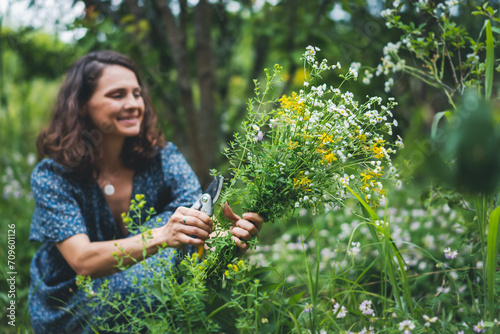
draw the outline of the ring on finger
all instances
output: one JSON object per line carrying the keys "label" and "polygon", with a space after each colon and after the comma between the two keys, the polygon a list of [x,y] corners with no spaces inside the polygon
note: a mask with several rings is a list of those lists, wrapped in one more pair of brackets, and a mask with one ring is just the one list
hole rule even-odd
{"label": "ring on finger", "polygon": [[186,224],[186,220],[187,216],[184,216],[183,219],[183,224]]}

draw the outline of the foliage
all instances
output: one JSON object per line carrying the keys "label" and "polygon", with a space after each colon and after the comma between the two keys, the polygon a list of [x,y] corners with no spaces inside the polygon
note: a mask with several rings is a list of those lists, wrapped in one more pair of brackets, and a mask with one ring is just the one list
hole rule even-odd
{"label": "foliage", "polygon": [[[424,23],[417,27],[412,22],[405,24],[401,18],[402,2],[394,1],[394,9],[387,9],[384,13],[390,27],[396,27],[404,31],[401,41],[395,44],[389,43],[384,49],[383,63],[378,66],[376,74],[404,71],[432,86],[439,88],[446,94],[450,106],[454,110],[437,113],[433,119],[431,149],[427,153],[427,164],[423,166],[436,171],[438,184],[447,183],[450,188],[444,190],[445,194],[456,193],[474,203],[476,225],[471,228],[478,234],[477,240],[471,240],[481,256],[483,263],[489,263],[482,269],[484,287],[479,295],[482,300],[482,310],[486,318],[492,321],[496,316],[495,305],[499,299],[495,286],[498,254],[492,255],[498,244],[498,236],[495,228],[496,220],[492,220],[488,228],[488,216],[494,213],[499,182],[498,167],[500,163],[497,153],[493,148],[498,146],[500,129],[494,121],[491,102],[499,99],[493,93],[495,71],[500,71],[500,67],[495,68],[494,50],[498,45],[498,41],[494,38],[493,31],[498,32],[498,11],[489,6],[488,1],[471,13],[487,17],[476,41],[471,38],[466,28],[453,20],[452,8],[459,5],[459,1],[447,1],[444,5],[422,0],[407,7],[426,14],[431,24]],[[409,65],[398,54],[400,48],[408,51],[416,57],[421,66]],[[445,116],[449,122],[443,131],[438,128],[439,120]],[[446,84],[446,73],[451,71],[453,85]],[[464,49],[470,51],[466,58],[461,57]],[[487,229],[492,229],[493,236],[486,237]],[[390,78],[385,85],[389,88],[394,79]],[[456,106],[457,99],[460,103]],[[480,55],[484,55],[482,61]]]}
{"label": "foliage", "polygon": [[[46,122],[59,85],[59,80],[53,78],[59,75],[56,55],[68,55],[69,48],[54,40],[52,36],[28,29],[17,31],[2,27],[0,33],[0,140],[2,144],[0,148],[0,215],[2,222],[0,226],[1,244],[0,255],[5,261],[1,268],[0,297],[3,306],[9,302],[6,278],[10,277],[7,273],[7,234],[8,226],[15,225],[16,256],[15,261],[16,273],[16,327],[8,326],[6,321],[0,324],[0,331],[8,333],[29,333],[31,328],[28,310],[28,294],[30,279],[29,270],[32,257],[38,245],[29,242],[29,227],[34,207],[34,203],[30,188],[30,175],[37,161],[35,150],[36,136],[41,126]],[[1,317],[6,320],[7,308],[2,307]],[[41,67],[49,65],[51,69],[33,69],[37,66]],[[45,63],[40,62],[45,58]]]}
{"label": "foliage", "polygon": [[[402,31],[401,40],[395,43],[389,42],[383,49],[384,57],[376,69],[375,75],[379,76],[383,74],[389,78],[385,84],[387,92],[394,83],[393,75],[399,72],[405,72],[432,86],[437,88],[445,93],[451,106],[456,109],[454,98],[463,95],[467,88],[475,88],[481,96],[486,89],[488,100],[491,93],[491,83],[494,74],[493,69],[495,61],[491,55],[494,48],[498,46],[498,40],[491,38],[491,25],[500,23],[500,19],[496,16],[497,12],[485,2],[483,6],[477,8],[472,14],[487,17],[477,39],[471,37],[468,30],[453,13],[460,7],[460,1],[447,1],[443,4],[430,1],[418,1],[413,4],[398,0],[393,2],[393,8],[388,8],[382,12],[389,28],[396,28]],[[405,20],[404,12],[415,11],[427,20],[418,25],[411,21]],[[411,64],[399,50],[404,50],[412,56],[414,60]],[[498,27],[494,27],[494,32],[499,33]],[[367,75],[372,77],[372,72],[368,71]],[[487,35],[485,43],[483,34]],[[496,67],[496,71],[500,71],[500,67]]]}
{"label": "foliage", "polygon": [[[188,258],[175,268],[166,263],[162,275],[155,274],[143,284],[149,300],[162,305],[156,310],[145,308],[146,313],[134,313],[128,298],[107,298],[105,287],[92,286],[95,303],[118,305],[130,322],[126,325],[115,324],[118,332],[132,328],[162,332],[179,330],[233,332],[401,333],[406,330],[415,333],[474,333],[499,330],[498,211],[495,197],[455,193],[432,181],[432,188],[395,191],[387,186],[385,207],[373,209],[378,219],[368,217],[356,199],[346,200],[346,208],[338,207],[323,215],[309,215],[302,201],[295,210],[299,217],[286,220],[287,224],[266,225],[260,244],[247,259],[235,259],[216,274],[216,285],[206,279],[208,270],[219,258]],[[220,3],[213,6],[211,12],[217,19],[213,33],[217,38],[217,101],[222,130],[227,135],[236,128],[244,109],[244,97],[252,88],[250,79],[262,68],[278,61],[286,66],[283,76],[286,83],[275,88],[302,87],[311,72],[292,69],[301,66],[296,61],[306,43],[318,45],[333,59],[362,62],[376,68],[360,76],[375,87],[353,88],[355,96],[382,95],[385,87],[397,96],[400,108],[394,112],[404,127],[393,131],[405,138],[406,150],[399,150],[399,170],[424,168],[428,171],[439,169],[415,159],[413,147],[420,148],[403,125],[410,123],[410,130],[425,134],[429,130],[434,138],[448,138],[438,125],[446,119],[451,126],[461,119],[462,95],[470,85],[492,102],[493,119],[497,121],[497,62],[492,51],[498,47],[498,19],[494,3],[474,8],[474,16],[469,15],[469,1],[450,7],[455,2],[417,1],[413,2],[395,1],[388,14],[389,25],[402,31],[401,41],[386,46],[380,75],[385,72],[387,85],[379,81],[375,60],[386,42],[396,35],[396,29],[383,30],[378,15],[368,13],[367,6],[350,9],[351,20],[333,22],[327,16],[335,2],[303,2],[287,0],[258,9],[252,7],[255,2],[245,2],[238,12],[230,12]],[[134,1],[123,1],[110,12],[102,11],[90,21],[75,21],[75,28],[88,27],[88,34],[75,45],[64,46],[30,30],[15,32],[2,29],[0,113],[0,190],[1,235],[6,235],[6,226],[16,223],[17,257],[17,328],[8,328],[3,321],[0,327],[6,333],[31,333],[27,303],[30,261],[37,245],[28,244],[29,224],[34,204],[29,192],[29,176],[35,162],[34,137],[45,122],[60,80],[58,76],[77,55],[91,49],[109,47],[130,53],[140,63],[165,126],[177,117],[184,124],[183,113],[178,110],[178,77],[162,31],[144,23],[144,16],[131,17],[126,6]],[[490,115],[482,114],[484,123],[492,132],[483,131],[486,148],[496,136]],[[243,132],[253,137],[253,123],[268,135],[270,119],[262,123],[248,121]],[[473,144],[477,131],[466,136],[458,126],[454,143]],[[426,141],[421,151],[424,156],[437,150],[438,146]],[[495,178],[476,173],[480,182],[492,187]],[[418,175],[407,182],[428,186],[429,180]],[[411,301],[404,300],[403,274],[410,290]],[[396,245],[403,267],[387,250]],[[0,286],[0,301],[7,302],[4,278]],[[426,128],[413,128],[416,119],[422,119]],[[272,104],[259,110],[278,109],[280,104]],[[467,171],[485,168],[480,161]],[[353,2],[343,1],[343,9],[348,11]],[[194,102],[199,103],[198,89],[194,88]],[[145,13],[157,13],[145,3]],[[424,90],[422,82],[428,83],[434,89]],[[470,156],[475,156],[469,146],[463,146]],[[460,11],[449,14],[446,10],[459,7]],[[374,26],[379,28],[373,35],[367,28]],[[185,58],[195,59],[193,48]],[[172,108],[175,117],[165,121]],[[452,158],[459,152],[454,149],[448,152]],[[192,22],[186,21],[189,32],[193,30]],[[463,162],[472,163],[472,159],[462,156]],[[188,38],[187,45],[194,46],[193,38]],[[232,246],[230,239],[220,245]],[[404,114],[416,117],[405,121]],[[115,325],[102,323],[108,330]],[[121,314],[114,312],[109,319]]]}
{"label": "foliage", "polygon": [[[244,135],[235,134],[229,148],[225,152],[231,166],[231,183],[221,196],[221,201],[240,204],[244,212],[258,212],[267,222],[274,222],[300,207],[312,209],[314,214],[327,211],[342,204],[349,194],[349,187],[355,188],[370,205],[377,206],[385,191],[383,183],[397,175],[396,168],[392,165],[390,155],[396,153],[395,146],[404,147],[400,137],[394,145],[383,136],[392,134],[392,127],[398,123],[388,118],[392,116],[391,109],[396,103],[391,99],[387,105],[382,105],[381,97],[368,97],[366,102],[360,103],[350,91],[343,92],[321,81],[323,74],[341,67],[340,63],[330,66],[325,58],[319,62],[316,57],[318,49],[309,45],[303,55],[306,78],[304,89],[282,97],[278,100],[267,97],[279,78],[282,68],[276,64],[273,74],[267,71],[266,84],[262,92],[258,80],[255,89],[256,98],[249,101],[247,120],[243,123]],[[210,280],[216,279],[224,267],[236,255],[229,236],[209,241],[210,247],[214,247],[214,255],[209,254],[209,262],[217,266],[207,274]],[[357,79],[359,64],[353,63],[346,74],[339,74],[343,81],[339,87],[351,79]],[[222,231],[229,229],[220,210],[215,212]]]}
{"label": "foliage", "polygon": [[[381,181],[397,173],[392,165],[390,155],[396,153],[395,146],[403,146],[401,138],[394,144],[385,140],[384,135],[391,135],[393,124],[391,109],[396,104],[392,98],[387,105],[381,105],[381,97],[367,97],[366,102],[361,102],[349,91],[343,92],[339,89],[320,81],[325,71],[337,69],[341,64],[329,66],[326,59],[318,62],[315,55],[319,49],[309,46],[303,56],[306,75],[303,90],[282,96],[279,100],[268,99],[267,95],[279,77],[281,67],[276,66],[273,74],[267,73],[266,89],[262,92],[260,85],[256,80],[255,99],[249,101],[247,119],[243,124],[244,131],[243,135],[236,134],[225,153],[231,165],[231,186],[223,193],[223,199],[241,203],[243,210],[249,212],[259,212],[268,222],[273,222],[294,208],[310,208],[317,213],[336,206],[346,197],[346,184],[356,188],[372,205],[376,205],[385,192]],[[347,74],[340,75],[344,80],[339,87],[351,79],[356,79],[358,64],[352,64]],[[278,103],[277,108],[272,108],[274,103]]]}

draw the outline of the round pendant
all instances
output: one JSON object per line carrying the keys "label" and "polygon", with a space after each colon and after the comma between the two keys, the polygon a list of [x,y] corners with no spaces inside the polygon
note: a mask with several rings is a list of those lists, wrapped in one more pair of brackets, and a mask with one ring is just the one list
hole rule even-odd
{"label": "round pendant", "polygon": [[113,195],[115,193],[115,189],[113,185],[112,184],[108,184],[104,186],[104,193],[109,196]]}

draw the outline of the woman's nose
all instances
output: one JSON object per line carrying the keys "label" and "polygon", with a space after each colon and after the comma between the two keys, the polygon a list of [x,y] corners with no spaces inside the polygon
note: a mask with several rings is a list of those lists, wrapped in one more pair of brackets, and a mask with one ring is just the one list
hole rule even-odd
{"label": "woman's nose", "polygon": [[134,108],[138,108],[140,104],[139,102],[140,96],[138,98],[135,94],[131,93],[132,94],[128,94],[125,103],[125,108],[128,109]]}

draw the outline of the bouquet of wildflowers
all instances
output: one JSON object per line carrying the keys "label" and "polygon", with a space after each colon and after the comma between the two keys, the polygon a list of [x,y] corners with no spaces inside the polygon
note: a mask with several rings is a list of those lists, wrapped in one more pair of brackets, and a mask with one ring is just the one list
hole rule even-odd
{"label": "bouquet of wildflowers", "polygon": [[[255,90],[256,98],[248,102],[248,115],[245,121],[243,135],[236,134],[225,153],[230,162],[232,177],[231,186],[223,193],[226,200],[234,199],[242,205],[244,211],[258,212],[268,221],[273,221],[296,208],[306,208],[317,214],[337,206],[348,196],[347,186],[361,194],[369,205],[377,206],[384,195],[384,180],[398,175],[391,161],[391,155],[396,153],[396,147],[404,147],[400,136],[393,144],[391,140],[392,128],[398,124],[392,117],[391,108],[397,104],[391,97],[385,106],[380,97],[367,97],[364,102],[357,100],[351,92],[341,90],[320,82],[325,71],[341,70],[341,64],[330,66],[325,58],[319,62],[315,56],[319,48],[308,46],[303,56],[306,76],[303,89],[273,100],[265,101],[270,88],[278,80],[282,68],[276,65],[272,74],[267,71],[267,84],[263,93],[257,81]],[[346,74],[340,74],[343,83],[358,76],[359,63],[353,63]]]}
{"label": "bouquet of wildflowers", "polygon": [[[339,90],[343,83],[358,77],[359,63],[352,63],[346,74],[339,74],[343,80],[338,89],[321,82],[324,72],[341,70],[341,64],[329,65],[326,59],[318,61],[316,57],[319,48],[308,46],[303,56],[306,81],[302,90],[274,99],[268,97],[271,87],[279,81],[282,68],[277,64],[272,73],[266,70],[266,84],[264,88],[255,80],[255,98],[249,101],[247,118],[243,124],[243,134],[236,133],[225,154],[230,163],[231,182],[222,195],[222,202],[239,203],[244,212],[257,212],[269,223],[299,208],[311,209],[313,214],[327,211],[340,205],[348,196],[351,190],[358,193],[370,206],[377,206],[385,194],[384,181],[398,176],[390,158],[403,143],[399,135],[396,141],[392,142],[392,128],[398,124],[392,117],[391,110],[397,103],[391,98],[385,106],[380,97],[367,97],[364,102],[356,100],[352,92]],[[236,254],[227,255],[227,248],[233,248],[229,237],[209,241],[213,250],[205,264],[217,266],[220,270],[210,271],[219,273]],[[223,229],[227,229],[222,213],[218,211],[216,217]]]}

